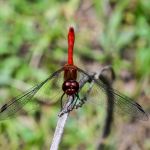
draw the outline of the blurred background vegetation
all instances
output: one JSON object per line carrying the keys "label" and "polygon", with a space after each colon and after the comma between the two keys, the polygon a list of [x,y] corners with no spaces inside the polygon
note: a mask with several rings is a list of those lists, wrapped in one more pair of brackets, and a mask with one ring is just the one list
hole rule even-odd
{"label": "blurred background vegetation", "polygon": [[[150,0],[85,0],[81,1],[77,0],[26,0],[22,1],[18,0],[12,0],[6,1],[2,0],[0,3],[1,8],[0,11],[0,106],[20,93],[32,86],[40,82],[63,66],[66,62],[67,58],[68,46],[67,38],[68,30],[70,26],[74,27],[76,35],[74,53],[74,63],[79,67],[86,71],[97,71],[104,66],[111,65],[115,71],[117,77],[113,87],[134,99],[142,106],[148,115],[150,114],[150,108],[149,104],[150,94],[150,6]],[[25,115],[9,120],[0,122],[0,150],[45,150],[50,148],[53,136],[58,119],[57,115],[60,110],[60,100],[49,107],[45,105]],[[67,123],[60,146],[60,150],[94,150],[100,138],[105,120],[106,110],[98,106],[93,106],[86,104],[81,109],[75,110],[71,113]],[[109,137],[105,142],[104,150],[146,150],[150,149],[150,121],[144,122],[124,116],[115,114],[111,133]]]}

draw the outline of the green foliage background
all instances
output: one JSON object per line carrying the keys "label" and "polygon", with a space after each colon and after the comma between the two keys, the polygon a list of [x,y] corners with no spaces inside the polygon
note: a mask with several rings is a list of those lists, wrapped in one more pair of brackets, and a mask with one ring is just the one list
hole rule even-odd
{"label": "green foliage background", "polygon": [[[111,65],[115,70],[117,77],[114,87],[118,90],[125,93],[131,97],[138,100],[148,114],[150,113],[149,101],[150,95],[150,29],[150,0],[113,0],[109,1],[103,0],[86,0],[82,1],[76,0],[26,0],[22,1],[18,0],[10,0],[8,1],[0,1],[0,93],[0,106],[18,94],[32,86],[37,84],[56,71],[66,63],[68,47],[67,38],[68,30],[71,25],[75,28],[76,35],[74,53],[74,61],[76,65],[85,70],[91,71],[97,71],[98,68],[96,64],[100,66]],[[4,121],[0,123],[0,149],[15,150],[42,150],[49,149],[58,119],[57,115],[60,110],[60,102],[59,99],[50,106],[43,106],[38,109],[31,112],[27,115],[13,119]],[[69,117],[60,146],[60,150],[94,150],[102,132],[105,119],[105,109],[98,106],[85,105],[82,109],[74,110]],[[150,131],[149,122],[143,122],[115,114],[114,122],[112,126],[112,131],[110,137],[106,140],[104,149],[108,150],[119,149],[124,150],[120,147],[126,138],[131,138],[132,144],[128,143],[125,145],[135,150],[138,144],[139,149],[150,149]],[[135,85],[131,93],[129,93],[123,88],[127,81],[121,78],[121,71],[124,70],[130,74]],[[129,126],[135,127],[137,132],[130,133],[125,128]],[[87,69],[89,64],[93,64],[91,68]],[[127,137],[122,134],[128,132]],[[92,70],[93,66],[97,70]],[[142,130],[140,133],[137,131]]]}

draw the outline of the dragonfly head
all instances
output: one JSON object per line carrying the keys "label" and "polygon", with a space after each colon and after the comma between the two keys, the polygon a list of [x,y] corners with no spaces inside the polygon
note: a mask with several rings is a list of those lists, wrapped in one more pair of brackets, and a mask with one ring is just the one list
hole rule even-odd
{"label": "dragonfly head", "polygon": [[67,80],[63,83],[62,88],[64,92],[66,92],[67,95],[72,95],[76,93],[76,91],[77,93],[79,89],[79,85],[77,81],[71,80]]}

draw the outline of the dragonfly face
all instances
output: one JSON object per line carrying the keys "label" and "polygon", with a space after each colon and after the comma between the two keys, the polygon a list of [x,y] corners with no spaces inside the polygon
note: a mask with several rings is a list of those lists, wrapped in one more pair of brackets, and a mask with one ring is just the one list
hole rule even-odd
{"label": "dragonfly face", "polygon": [[66,80],[63,84],[62,88],[64,92],[68,95],[73,95],[78,92],[79,88],[79,85],[77,81],[71,80]]}

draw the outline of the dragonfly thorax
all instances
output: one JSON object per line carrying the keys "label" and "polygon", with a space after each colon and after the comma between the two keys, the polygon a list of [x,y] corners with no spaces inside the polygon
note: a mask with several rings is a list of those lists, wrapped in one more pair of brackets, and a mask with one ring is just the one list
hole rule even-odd
{"label": "dragonfly thorax", "polygon": [[79,89],[79,85],[77,81],[71,80],[67,80],[63,83],[62,88],[64,92],[66,92],[67,95],[72,95],[76,93],[76,91],[77,93]]}

